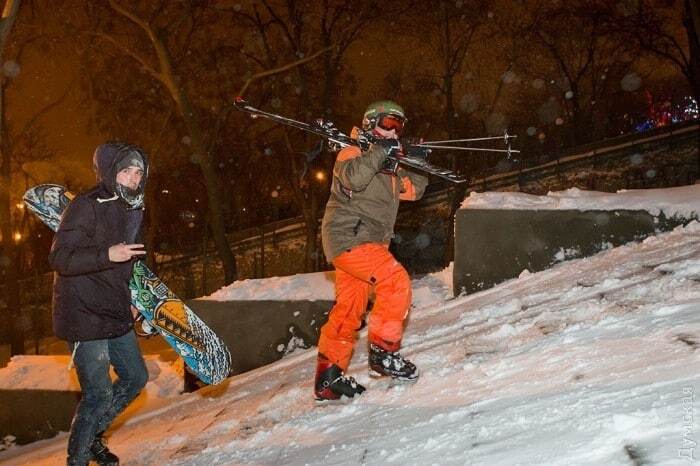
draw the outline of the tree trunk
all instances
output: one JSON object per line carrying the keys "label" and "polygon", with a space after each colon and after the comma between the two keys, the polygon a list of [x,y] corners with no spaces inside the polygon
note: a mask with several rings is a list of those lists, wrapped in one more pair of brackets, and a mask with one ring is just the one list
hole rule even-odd
{"label": "tree trunk", "polygon": [[685,0],[685,5],[683,21],[688,36],[689,50],[689,77],[696,102],[700,103],[700,38],[698,34],[700,31],[700,6],[696,1],[690,0]]}
{"label": "tree trunk", "polygon": [[157,275],[158,269],[157,257],[155,253],[156,249],[156,226],[159,222],[158,214],[159,210],[157,206],[153,204],[157,196],[159,182],[158,181],[159,176],[156,170],[149,170],[147,186],[146,213],[146,221],[145,242],[147,254],[146,262],[150,269]]}
{"label": "tree trunk", "polygon": [[[447,226],[446,242],[443,261],[445,266],[454,260],[455,228],[455,217],[457,212],[466,193],[466,183],[454,185],[451,191],[449,199],[450,209]],[[447,128],[448,139],[453,139],[456,135],[454,112],[454,84],[452,76],[447,74],[444,80],[444,84],[446,101],[445,120]],[[457,172],[461,171],[463,165],[457,153],[453,151],[452,156],[452,167],[453,171]]]}
{"label": "tree trunk", "polygon": [[225,284],[229,284],[237,279],[237,266],[235,257],[232,252],[225,233],[225,220],[223,212],[224,208],[222,191],[219,178],[204,145],[198,123],[193,115],[190,103],[183,91],[184,100],[181,110],[183,118],[192,142],[193,157],[200,167],[204,178],[208,197],[209,219],[215,244],[224,268]]}
{"label": "tree trunk", "polygon": [[0,90],[0,148],[2,160],[0,167],[0,228],[2,235],[2,255],[0,255],[0,269],[4,277],[5,300],[7,306],[8,318],[2,319],[7,323],[3,331],[5,340],[10,342],[12,355],[22,354],[24,350],[24,330],[20,325],[22,311],[19,292],[18,275],[18,249],[13,237],[11,199],[11,173],[10,154],[4,137],[4,131],[6,119],[6,112],[4,98],[4,93]]}
{"label": "tree trunk", "polygon": [[158,56],[161,69],[163,83],[168,89],[177,106],[186,128],[191,141],[192,157],[199,166],[204,179],[208,198],[209,219],[215,244],[224,268],[225,284],[233,282],[237,277],[237,267],[236,260],[227,241],[225,230],[224,207],[221,184],[217,173],[212,163],[204,142],[200,125],[188,95],[173,70],[170,56],[163,42],[155,36],[150,36]]}
{"label": "tree trunk", "polygon": [[[18,280],[18,249],[14,242],[12,227],[11,190],[11,156],[6,138],[6,112],[4,96],[5,83],[3,77],[0,81],[0,221],[0,230],[2,234],[2,255],[0,255],[0,270],[4,272],[7,310],[9,315],[9,319],[4,319],[7,324],[5,331],[8,335],[11,346],[11,355],[22,354],[24,351],[24,329],[20,326],[21,308]],[[4,7],[0,24],[0,63],[4,62],[6,45],[12,27],[16,18],[20,4],[20,0],[8,0]]]}
{"label": "tree trunk", "polygon": [[318,249],[317,245],[318,231],[318,222],[317,218],[318,210],[318,195],[311,186],[309,195],[310,197],[308,207],[304,214],[306,227],[305,272],[316,272]]}
{"label": "tree trunk", "polygon": [[[700,33],[700,5],[694,0],[685,0],[685,4],[683,18],[683,22],[688,36],[689,52],[688,78],[692,87],[696,104],[700,105],[700,38],[698,34]],[[698,152],[698,167],[700,170],[700,150]],[[698,145],[700,149],[700,137],[698,138]]]}
{"label": "tree trunk", "polygon": [[[110,7],[142,28],[147,35],[155,51],[158,60],[160,71],[149,70],[168,90],[175,103],[182,118],[191,141],[191,155],[193,159],[199,166],[203,176],[207,192],[209,213],[209,219],[215,244],[223,265],[226,285],[237,279],[237,270],[236,261],[227,240],[225,232],[224,205],[222,201],[222,190],[217,173],[210,159],[199,122],[187,93],[179,78],[174,71],[170,54],[164,42],[153,27],[147,22],[127,10],[114,0],[109,0]],[[137,58],[142,65],[146,62]]]}

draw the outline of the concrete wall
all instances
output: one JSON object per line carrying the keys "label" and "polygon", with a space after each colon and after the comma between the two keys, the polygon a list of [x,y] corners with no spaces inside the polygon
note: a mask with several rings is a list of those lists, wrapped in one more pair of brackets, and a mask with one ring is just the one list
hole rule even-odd
{"label": "concrete wall", "polygon": [[679,225],[688,223],[688,219],[676,218],[668,219],[663,216],[655,217],[644,211],[632,211],[626,210],[606,211],[545,210],[539,211],[517,210],[489,210],[463,209],[457,212],[455,230],[455,257],[453,273],[453,284],[455,295],[463,292],[470,293],[486,289],[506,280],[517,277],[525,268],[531,272],[541,271],[563,260],[589,256],[605,249],[650,236],[660,231],[667,231]]}
{"label": "concrete wall", "polygon": [[285,353],[298,347],[307,348],[317,344],[321,326],[326,322],[328,313],[333,305],[333,301],[231,301],[223,302],[204,300],[192,300],[187,304],[226,342],[232,354],[232,376],[273,362],[281,358]]}
{"label": "concrete wall", "polygon": [[10,435],[16,436],[16,444],[25,444],[38,440],[53,437],[60,431],[68,431],[80,396],[78,392],[40,390],[0,390],[0,438]]}

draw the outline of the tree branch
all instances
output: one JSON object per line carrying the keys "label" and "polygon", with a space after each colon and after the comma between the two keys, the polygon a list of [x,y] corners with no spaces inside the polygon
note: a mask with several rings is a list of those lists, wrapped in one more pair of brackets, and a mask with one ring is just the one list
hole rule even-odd
{"label": "tree branch", "polygon": [[280,73],[312,60],[324,53],[332,49],[334,45],[331,45],[320,50],[311,55],[279,67],[257,73],[248,78],[240,90],[237,95],[242,96],[253,81],[260,78]]}
{"label": "tree branch", "polygon": [[[62,95],[55,101],[47,105],[40,110],[29,119],[17,135],[15,141],[23,138],[34,125],[39,118],[40,117],[52,109],[62,104],[70,92],[78,77],[74,77],[71,81]],[[14,144],[10,145],[14,147]]]}
{"label": "tree branch", "polygon": [[129,48],[119,42],[113,37],[108,34],[101,32],[88,32],[88,34],[96,36],[106,40],[112,44],[126,54],[138,62],[143,68],[145,70],[157,80],[162,81],[162,75],[153,68],[147,63],[145,59]]}

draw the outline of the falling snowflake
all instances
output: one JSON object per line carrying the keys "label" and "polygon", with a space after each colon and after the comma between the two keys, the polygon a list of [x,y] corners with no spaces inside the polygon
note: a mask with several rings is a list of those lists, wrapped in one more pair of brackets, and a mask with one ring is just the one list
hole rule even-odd
{"label": "falling snowflake", "polygon": [[642,154],[636,153],[631,156],[630,157],[630,163],[633,165],[639,165],[643,162],[644,158]]}
{"label": "falling snowflake", "polygon": [[554,122],[561,112],[559,104],[555,99],[549,99],[541,105],[537,110],[538,117],[542,123],[546,124]]}
{"label": "falling snowflake", "polygon": [[17,77],[20,73],[20,65],[16,62],[12,60],[4,61],[3,68],[3,72],[5,76],[9,78],[13,78]]}
{"label": "falling snowflake", "polygon": [[501,75],[501,77],[502,81],[507,84],[511,84],[515,82],[517,78],[517,76],[515,72],[509,70],[505,72]]}
{"label": "falling snowflake", "polygon": [[415,238],[413,242],[415,246],[419,249],[426,249],[431,243],[431,239],[429,235],[425,233],[419,233]]}
{"label": "falling snowflake", "polygon": [[506,129],[508,125],[508,121],[505,115],[499,112],[494,112],[488,116],[485,122],[486,129],[489,134],[502,134]]}
{"label": "falling snowflake", "polygon": [[475,111],[479,108],[479,97],[474,94],[465,94],[461,99],[459,103],[459,107],[462,112],[467,113],[471,113]]}
{"label": "falling snowflake", "polygon": [[633,72],[630,72],[623,77],[620,82],[620,85],[623,90],[629,92],[633,92],[639,89],[642,81],[640,76]]}

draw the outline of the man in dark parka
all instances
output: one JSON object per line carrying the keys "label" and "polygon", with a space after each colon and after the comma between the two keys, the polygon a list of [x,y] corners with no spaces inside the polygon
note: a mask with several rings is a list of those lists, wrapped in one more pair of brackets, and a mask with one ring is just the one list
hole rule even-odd
{"label": "man in dark parka", "polygon": [[[117,465],[119,458],[107,449],[103,435],[114,419],[138,394],[146,384],[148,375],[133,329],[134,314],[128,285],[134,261],[145,252],[140,242],[143,213],[144,189],[148,171],[146,152],[136,146],[117,142],[108,142],[97,147],[93,159],[98,185],[74,199],[67,207],[52,245],[49,260],[55,272],[53,291],[53,325],[55,335],[69,343],[82,392],[82,398],[74,417],[69,438],[67,464],[72,465],[85,465],[94,460],[103,465]],[[118,377],[113,384],[109,372],[111,364]]]}

